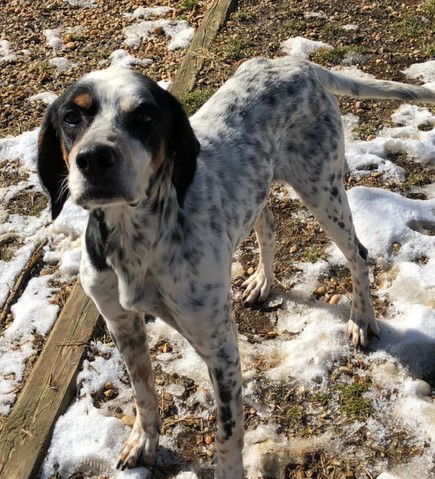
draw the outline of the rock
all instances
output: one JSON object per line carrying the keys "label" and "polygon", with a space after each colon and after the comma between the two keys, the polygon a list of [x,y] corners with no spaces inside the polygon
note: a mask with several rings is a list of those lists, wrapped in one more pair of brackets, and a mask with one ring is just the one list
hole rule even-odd
{"label": "rock", "polygon": [[252,266],[248,268],[247,273],[250,275],[254,274],[254,270],[255,271],[253,267]]}
{"label": "rock", "polygon": [[298,247],[297,245],[293,245],[290,249],[289,252],[292,254],[294,254],[296,251],[297,253]]}
{"label": "rock", "polygon": [[327,290],[325,286],[321,286],[319,287],[314,290],[314,294],[318,295],[322,295],[325,294]]}
{"label": "rock", "polygon": [[272,311],[275,310],[279,308],[283,305],[284,299],[281,295],[276,294],[272,294],[268,301],[265,302],[262,308],[268,311]]}
{"label": "rock", "polygon": [[236,261],[232,263],[231,274],[233,282],[234,281],[243,277],[245,273],[243,266],[239,261]]}
{"label": "rock", "polygon": [[67,43],[66,42],[65,47],[68,49],[74,49],[76,46],[76,42],[72,41]]}
{"label": "rock", "polygon": [[340,301],[341,297],[342,296],[338,294],[334,294],[329,300],[329,304],[335,305]]}
{"label": "rock", "polygon": [[111,398],[115,395],[115,391],[113,389],[109,389],[107,390],[103,392],[105,393],[103,393],[105,397],[110,399]]}
{"label": "rock", "polygon": [[133,427],[135,420],[135,416],[131,415],[124,415],[121,419],[122,422],[129,427]]}
{"label": "rock", "polygon": [[206,434],[204,438],[204,442],[206,445],[210,445],[214,443],[214,437],[212,435]]}

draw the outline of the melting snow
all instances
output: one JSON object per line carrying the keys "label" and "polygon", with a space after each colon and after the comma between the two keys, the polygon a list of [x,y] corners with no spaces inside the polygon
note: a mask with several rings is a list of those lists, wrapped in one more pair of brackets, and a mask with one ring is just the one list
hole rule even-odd
{"label": "melting snow", "polygon": [[435,60],[430,60],[425,62],[412,64],[412,65],[403,71],[408,77],[425,81],[426,82],[433,82],[435,79]]}
{"label": "melting snow", "polygon": [[51,91],[47,91],[45,92],[41,92],[31,96],[26,99],[31,102],[36,102],[40,101],[46,105],[51,105],[56,99],[58,95]]}
{"label": "melting snow", "polygon": [[76,67],[76,64],[68,60],[67,58],[63,57],[55,57],[51,59],[50,58],[49,63],[54,66],[55,66],[57,71],[59,72],[63,72],[68,71]]}
{"label": "melting snow", "polygon": [[158,29],[162,29],[165,35],[169,36],[171,39],[168,45],[169,50],[173,50],[181,48],[187,48],[194,35],[194,30],[192,26],[191,28],[186,20],[171,20],[161,19],[159,20],[142,21],[126,27],[124,31],[125,37],[124,44],[131,47],[140,45],[142,41],[146,39],[149,35]]}
{"label": "melting snow", "polygon": [[0,40],[0,64],[10,62],[15,60],[17,56],[13,53],[11,45],[9,41],[5,40]]}
{"label": "melting snow", "polygon": [[111,65],[115,65],[120,66],[125,68],[129,68],[130,66],[137,65],[146,66],[152,63],[152,59],[139,59],[129,54],[126,50],[122,49],[118,49],[113,51],[109,58],[111,62]]}
{"label": "melting snow", "polygon": [[319,41],[310,40],[303,37],[298,36],[296,37],[292,37],[281,43],[282,50],[287,54],[297,57],[301,59],[308,60],[311,54],[320,49],[332,48],[332,46],[323,42]]}

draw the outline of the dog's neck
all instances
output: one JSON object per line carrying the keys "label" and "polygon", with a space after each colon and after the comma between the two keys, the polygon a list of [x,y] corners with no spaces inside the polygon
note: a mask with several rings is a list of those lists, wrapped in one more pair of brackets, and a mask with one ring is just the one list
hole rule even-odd
{"label": "dog's neck", "polygon": [[182,213],[177,200],[176,192],[171,180],[170,171],[162,171],[155,174],[151,179],[146,197],[141,200],[137,206],[121,205],[114,205],[103,209],[105,224],[107,228],[106,259],[107,264],[114,270],[118,277],[119,293],[122,306],[127,309],[132,309],[138,302],[140,296],[143,302],[145,278],[148,274],[153,276],[153,265],[162,254],[161,245],[165,237],[172,232],[179,217]]}
{"label": "dog's neck", "polygon": [[108,254],[113,249],[140,247],[141,251],[155,249],[158,244],[163,232],[167,231],[180,209],[177,199],[176,193],[171,181],[172,168],[165,163],[151,178],[147,189],[146,196],[135,205],[122,204],[107,207],[103,209],[109,235],[108,248]]}

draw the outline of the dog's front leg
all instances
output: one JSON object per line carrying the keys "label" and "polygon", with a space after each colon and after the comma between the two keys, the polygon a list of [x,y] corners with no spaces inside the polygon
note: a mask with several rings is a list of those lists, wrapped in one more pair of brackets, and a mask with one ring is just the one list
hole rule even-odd
{"label": "dog's front leg", "polygon": [[211,336],[212,341],[209,353],[205,356],[212,384],[214,389],[217,407],[218,427],[216,437],[216,451],[218,460],[215,475],[215,479],[243,479],[244,473],[242,455],[243,441],[242,386],[240,360],[234,323],[229,319],[213,331]]}
{"label": "dog's front leg", "polygon": [[153,465],[157,448],[161,422],[158,411],[158,401],[154,386],[150,357],[144,322],[138,314],[133,312],[124,310],[118,300],[118,282],[115,274],[110,269],[103,272],[81,275],[82,283],[85,290],[93,299],[97,307],[104,318],[109,331],[119,350],[129,373],[136,401],[136,418],[130,436],[120,454],[118,459],[117,468],[135,467],[141,457],[146,465]]}
{"label": "dog's front leg", "polygon": [[155,391],[147,339],[142,318],[131,312],[127,312],[114,319],[106,320],[108,328],[125,362],[131,381],[136,401],[136,418],[129,438],[125,444],[118,458],[117,468],[123,469],[136,466],[141,456],[145,465],[153,465],[155,461],[156,448],[158,443],[161,422],[158,412],[158,399]]}

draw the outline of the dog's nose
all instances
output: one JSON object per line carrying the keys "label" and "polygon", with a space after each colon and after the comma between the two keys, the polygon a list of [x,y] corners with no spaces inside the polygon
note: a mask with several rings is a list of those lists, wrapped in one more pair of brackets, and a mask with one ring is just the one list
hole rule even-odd
{"label": "dog's nose", "polygon": [[92,145],[84,148],[77,154],[76,163],[81,172],[86,175],[103,173],[115,165],[116,161],[115,153],[111,147],[104,145]]}

